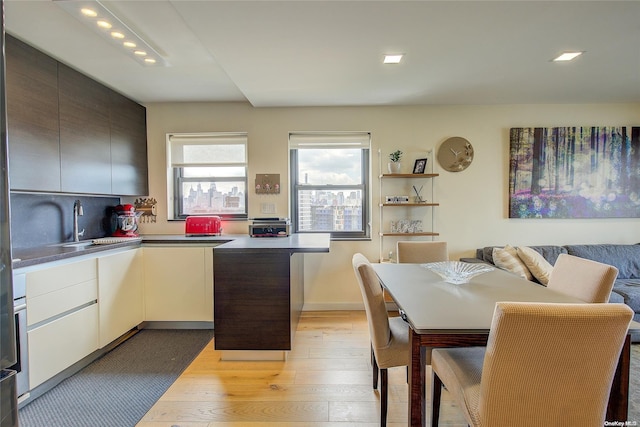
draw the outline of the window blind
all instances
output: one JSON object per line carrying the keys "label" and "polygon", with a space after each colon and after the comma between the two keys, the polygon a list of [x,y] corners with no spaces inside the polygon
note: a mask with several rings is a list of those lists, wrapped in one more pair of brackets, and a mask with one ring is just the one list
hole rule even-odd
{"label": "window blind", "polygon": [[176,167],[202,165],[230,165],[234,164],[241,165],[247,163],[247,133],[200,133],[196,134],[167,134],[167,154],[169,161],[171,167]]}
{"label": "window blind", "polygon": [[329,148],[334,149],[341,148],[370,149],[370,144],[371,136],[369,132],[291,132],[289,135],[289,149],[317,148]]}

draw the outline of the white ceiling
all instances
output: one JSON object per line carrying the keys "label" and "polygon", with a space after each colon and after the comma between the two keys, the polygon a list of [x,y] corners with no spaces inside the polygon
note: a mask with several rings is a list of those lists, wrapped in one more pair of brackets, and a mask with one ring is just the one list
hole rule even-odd
{"label": "white ceiling", "polygon": [[[165,68],[143,67],[50,0],[5,0],[6,31],[141,103],[175,101],[247,101],[257,107],[280,106],[331,106],[560,103],[640,103],[640,1],[302,1],[192,1],[186,0],[102,1],[124,21],[154,46],[171,65]],[[579,50],[587,52],[572,63],[551,63],[550,59],[565,50]],[[382,65],[383,53],[406,53],[401,65]]]}

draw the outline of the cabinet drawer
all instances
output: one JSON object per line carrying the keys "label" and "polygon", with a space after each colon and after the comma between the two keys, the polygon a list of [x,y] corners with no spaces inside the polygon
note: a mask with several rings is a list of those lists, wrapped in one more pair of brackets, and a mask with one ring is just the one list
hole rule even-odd
{"label": "cabinet drawer", "polygon": [[27,290],[27,325],[31,326],[48,319],[97,300],[98,294],[96,278],[85,282],[69,286],[62,289],[32,298],[30,298]]}
{"label": "cabinet drawer", "polygon": [[27,332],[29,351],[29,382],[32,389],[98,349],[98,308],[97,303],[60,318]]}
{"label": "cabinet drawer", "polygon": [[90,259],[52,267],[27,273],[27,298],[32,298],[74,285],[92,280],[97,280],[97,275],[96,258]]}
{"label": "cabinet drawer", "polygon": [[72,310],[97,300],[98,295],[97,284],[97,271],[95,259],[89,259],[34,271],[26,273],[26,292],[28,308],[27,313],[27,323],[29,327],[45,320]]}

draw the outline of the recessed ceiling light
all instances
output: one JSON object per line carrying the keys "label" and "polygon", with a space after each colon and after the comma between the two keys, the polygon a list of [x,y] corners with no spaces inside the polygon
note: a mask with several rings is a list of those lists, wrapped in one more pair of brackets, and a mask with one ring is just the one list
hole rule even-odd
{"label": "recessed ceiling light", "polygon": [[384,56],[384,60],[383,63],[386,64],[399,64],[403,57],[403,54],[388,54]]}
{"label": "recessed ceiling light", "polygon": [[102,28],[106,29],[110,29],[112,26],[113,25],[108,22],[103,20],[99,20],[98,22],[97,20],[97,25]]}
{"label": "recessed ceiling light", "polygon": [[574,59],[584,53],[583,51],[577,51],[573,52],[564,52],[560,55],[552,60],[552,61],[557,62],[570,61]]}
{"label": "recessed ceiling light", "polygon": [[81,12],[84,16],[91,17],[97,17],[97,12],[94,10],[87,8],[83,8],[82,7]]}
{"label": "recessed ceiling light", "polygon": [[54,0],[54,3],[78,19],[110,43],[116,44],[122,50],[124,54],[130,56],[141,65],[146,66],[167,66],[169,65],[165,58],[151,44],[136,33],[135,29],[127,25],[113,12],[106,7],[102,0],[90,0],[74,1]]}

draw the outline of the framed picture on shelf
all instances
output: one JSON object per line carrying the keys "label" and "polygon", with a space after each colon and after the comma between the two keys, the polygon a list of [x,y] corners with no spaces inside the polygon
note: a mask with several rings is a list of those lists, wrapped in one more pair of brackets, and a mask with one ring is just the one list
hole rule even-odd
{"label": "framed picture on shelf", "polygon": [[427,162],[427,158],[423,158],[425,159],[418,159],[416,160],[414,165],[413,174],[423,174],[425,171],[426,166]]}

